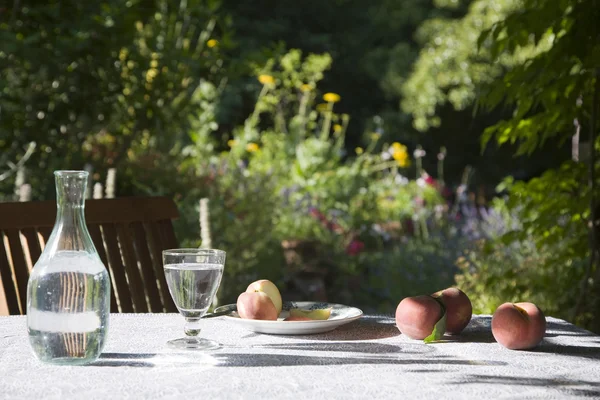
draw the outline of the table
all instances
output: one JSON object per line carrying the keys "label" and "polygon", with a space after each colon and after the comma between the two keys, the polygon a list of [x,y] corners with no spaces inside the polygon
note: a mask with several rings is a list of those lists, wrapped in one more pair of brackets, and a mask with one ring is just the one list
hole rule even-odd
{"label": "table", "polygon": [[258,334],[245,330],[222,317],[205,319],[202,335],[220,341],[225,347],[207,354],[172,351],[165,346],[166,340],[182,336],[183,318],[177,314],[112,314],[108,342],[100,359],[92,365],[79,367],[46,365],[37,361],[30,349],[26,331],[26,320],[23,316],[0,317],[0,398],[89,399],[154,398],[225,399],[420,399],[490,399],[511,398],[560,399],[582,397],[600,397],[600,337],[558,319],[549,318],[546,339],[535,351],[510,351],[495,343],[490,332],[491,316],[475,316],[461,336],[447,337],[445,342],[427,345],[399,334],[391,316],[364,316],[359,320],[327,333],[302,336],[282,336]]}

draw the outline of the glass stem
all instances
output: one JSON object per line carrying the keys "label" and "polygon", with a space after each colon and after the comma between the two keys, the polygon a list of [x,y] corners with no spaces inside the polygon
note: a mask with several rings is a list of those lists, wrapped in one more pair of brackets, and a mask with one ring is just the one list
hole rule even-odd
{"label": "glass stem", "polygon": [[197,337],[200,333],[201,329],[200,328],[200,318],[186,318],[186,323],[184,327],[184,331],[187,337]]}

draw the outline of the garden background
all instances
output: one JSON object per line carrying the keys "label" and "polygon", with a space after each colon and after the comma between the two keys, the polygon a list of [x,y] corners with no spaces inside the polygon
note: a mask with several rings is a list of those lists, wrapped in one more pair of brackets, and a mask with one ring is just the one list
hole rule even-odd
{"label": "garden background", "polygon": [[[504,301],[533,301],[549,314],[600,332],[600,272],[597,261],[597,141],[600,86],[600,6],[596,0],[340,0],[325,1],[109,0],[90,2],[67,0],[18,0],[0,2],[0,199],[4,201],[54,199],[53,170],[86,169],[92,172],[92,183],[108,184],[111,195],[173,196],[182,214],[175,227],[182,246],[214,246],[229,254],[218,302],[231,302],[254,279],[267,278],[277,283],[289,299],[321,299],[360,306],[367,311],[392,312],[403,297],[430,293],[455,284],[469,294],[476,313],[491,313]],[[208,205],[200,232],[200,199]]]}

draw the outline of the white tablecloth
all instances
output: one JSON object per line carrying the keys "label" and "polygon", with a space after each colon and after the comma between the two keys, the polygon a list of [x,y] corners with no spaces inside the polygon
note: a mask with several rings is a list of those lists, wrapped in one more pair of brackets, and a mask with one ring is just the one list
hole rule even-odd
{"label": "white tablecloth", "polygon": [[510,351],[495,343],[490,333],[490,316],[476,316],[463,334],[441,343],[427,345],[400,335],[391,316],[367,316],[329,333],[303,336],[278,336],[252,333],[220,317],[203,320],[203,336],[220,341],[225,347],[208,354],[170,351],[165,345],[166,340],[182,336],[184,319],[176,314],[112,314],[110,322],[109,338],[103,354],[95,364],[87,366],[53,366],[40,363],[31,352],[26,330],[25,317],[0,317],[0,398],[62,399],[77,398],[119,399],[125,398],[251,399],[441,399],[557,398],[600,397],[600,337],[557,319],[549,318],[547,336],[541,346],[534,351]]}

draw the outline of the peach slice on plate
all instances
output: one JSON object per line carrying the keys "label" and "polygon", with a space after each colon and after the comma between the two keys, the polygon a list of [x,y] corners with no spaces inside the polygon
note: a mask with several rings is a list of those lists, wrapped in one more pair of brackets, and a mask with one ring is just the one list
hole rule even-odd
{"label": "peach slice on plate", "polygon": [[315,309],[309,310],[297,308],[293,308],[289,310],[290,317],[295,318],[305,318],[311,320],[328,320],[331,315],[332,308]]}

